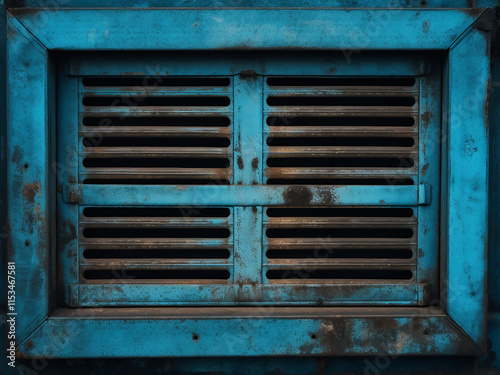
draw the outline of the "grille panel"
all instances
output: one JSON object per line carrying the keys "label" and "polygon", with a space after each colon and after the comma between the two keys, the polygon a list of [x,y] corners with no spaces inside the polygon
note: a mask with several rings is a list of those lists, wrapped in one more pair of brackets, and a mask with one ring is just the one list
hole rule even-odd
{"label": "grille panel", "polygon": [[352,207],[343,208],[285,207],[285,208],[267,208],[264,224],[266,237],[265,252],[266,257],[265,266],[267,280],[271,283],[347,283],[372,281],[392,283],[413,283],[413,275],[416,271],[417,219],[412,208],[386,208]]}
{"label": "grille panel", "polygon": [[400,185],[412,184],[408,180],[416,181],[418,177],[418,133],[419,81],[414,78],[364,78],[282,77],[268,78],[265,90],[265,153],[266,161],[265,178],[267,184],[285,184]]}
{"label": "grille panel", "polygon": [[86,184],[188,184],[226,184],[232,182],[233,92],[232,78],[156,77],[143,78],[131,77],[89,77],[82,80],[82,90],[80,94],[80,181]]}
{"label": "grille panel", "polygon": [[82,283],[93,283],[110,284],[123,282],[130,283],[170,283],[191,284],[228,283],[231,277],[233,264],[232,256],[233,246],[233,223],[232,210],[228,208],[203,208],[183,207],[177,208],[139,207],[87,207],[81,210],[79,223],[81,255],[80,274]]}

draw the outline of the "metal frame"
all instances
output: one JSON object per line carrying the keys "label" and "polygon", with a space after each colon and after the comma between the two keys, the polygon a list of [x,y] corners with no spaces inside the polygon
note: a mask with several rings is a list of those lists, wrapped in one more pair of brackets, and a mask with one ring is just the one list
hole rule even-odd
{"label": "metal frame", "polygon": [[[12,9],[7,13],[8,35],[7,65],[8,73],[8,196],[10,233],[9,260],[17,263],[17,331],[20,356],[76,357],[288,355],[425,354],[459,354],[476,355],[485,351],[486,303],[487,187],[488,148],[487,135],[487,85],[489,77],[489,38],[487,9],[458,10],[362,9],[177,9]],[[55,175],[52,163],[54,159],[54,72],[50,53],[60,50],[202,50],[275,49],[341,49],[348,60],[361,50],[442,50],[446,55],[443,113],[444,146],[442,157],[442,198],[441,249],[443,266],[440,299],[429,308],[375,308],[371,309],[333,308],[239,308],[225,309],[153,308],[141,310],[139,315],[132,309],[55,309],[54,235]]]}

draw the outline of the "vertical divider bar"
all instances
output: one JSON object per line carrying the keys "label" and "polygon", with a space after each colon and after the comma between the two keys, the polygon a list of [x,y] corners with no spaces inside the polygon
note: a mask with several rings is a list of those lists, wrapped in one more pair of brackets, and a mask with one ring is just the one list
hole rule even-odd
{"label": "vertical divider bar", "polygon": [[[263,154],[262,147],[263,134],[262,129],[262,111],[263,77],[256,75],[243,77],[237,74],[234,79],[234,185],[262,185]],[[234,207],[234,283],[239,284],[259,284],[263,281],[261,277],[262,261],[262,207],[257,205],[252,207]]]}
{"label": "vertical divider bar", "polygon": [[429,185],[431,189],[431,205],[421,205],[417,207],[418,227],[418,241],[417,274],[418,282],[430,284],[430,295],[424,296],[419,296],[419,302],[424,305],[438,297],[439,233],[439,217],[440,175],[441,127],[441,98],[439,66],[433,66],[432,75],[420,76],[419,105],[419,173],[418,180],[420,185]]}
{"label": "vertical divider bar", "polygon": [[262,206],[254,206],[252,207],[235,207],[234,212],[235,216],[234,231],[234,284],[244,284],[249,285],[262,283],[261,271],[262,267]]}
{"label": "vertical divider bar", "polygon": [[262,141],[263,137],[262,128],[262,106],[263,84],[263,77],[259,76],[243,77],[238,75],[234,79],[234,184],[239,185],[257,185],[262,184],[262,168],[263,164]]}

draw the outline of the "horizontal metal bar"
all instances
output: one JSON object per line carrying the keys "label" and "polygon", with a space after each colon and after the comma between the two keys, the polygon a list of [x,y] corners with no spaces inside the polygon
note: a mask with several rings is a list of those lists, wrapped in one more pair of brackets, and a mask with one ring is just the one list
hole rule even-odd
{"label": "horizontal metal bar", "polygon": [[[21,8],[11,10],[22,25],[33,32],[42,44],[52,49],[83,50],[161,50],[167,48],[172,50],[251,49],[334,49],[351,54],[361,50],[378,50],[382,49],[401,50],[424,50],[445,49],[480,16],[484,9],[463,10],[421,9],[417,12],[411,9],[362,9],[358,8],[322,9],[209,9],[173,9],[151,8],[146,11],[138,8],[105,9],[78,9],[50,8],[31,11]],[[48,17],[52,20],[41,28],[39,19]],[[220,36],[216,38],[203,37],[212,35]],[[295,25],[292,31],[289,25]]]}
{"label": "horizontal metal bar", "polygon": [[[231,263],[218,259],[215,264],[212,259],[207,263],[199,261],[198,262],[182,263],[173,262],[169,260],[159,259],[149,260],[131,259],[111,259],[105,260],[100,259],[98,260],[87,260],[80,265],[80,272],[91,270],[118,270],[126,272],[128,270],[139,270],[143,271],[154,270],[213,270],[227,270],[233,268]],[[195,283],[198,279],[194,277],[193,279],[173,280],[175,282],[182,283]],[[120,279],[121,282],[130,283],[135,282],[140,283],[144,280],[131,278],[129,279]],[[107,280],[97,280],[87,280],[87,282],[100,283],[107,283]],[[160,279],[158,279],[158,283],[162,283],[164,280]],[[166,281],[173,281],[171,280],[165,280]]]}
{"label": "horizontal metal bar", "polygon": [[211,206],[218,205],[236,206],[303,205],[387,205],[410,206],[418,205],[418,186],[340,186],[336,187],[328,186],[285,186],[209,185],[198,186],[142,185],[97,185],[83,184],[81,188],[80,204],[87,205],[195,205]]}
{"label": "horizontal metal bar", "polygon": [[287,179],[296,178],[343,178],[354,177],[375,178],[373,177],[386,178],[389,180],[400,178],[407,178],[418,173],[417,166],[402,169],[400,168],[385,168],[363,167],[347,169],[343,167],[265,167],[265,175],[269,178],[283,178]]}
{"label": "horizontal metal bar", "polygon": [[138,96],[142,97],[153,96],[210,96],[232,93],[233,89],[232,85],[225,87],[212,87],[200,86],[195,88],[193,87],[174,87],[170,86],[166,87],[154,85],[154,79],[153,84],[149,85],[145,84],[136,86],[108,87],[104,86],[96,87],[87,87],[83,86],[82,93],[84,97],[115,96],[121,97],[132,96]]}
{"label": "horizontal metal bar", "polygon": [[380,116],[387,117],[417,114],[418,112],[418,105],[401,107],[393,106],[291,106],[269,107],[265,111],[265,115],[284,116],[328,116],[332,115],[337,116]]}
{"label": "horizontal metal bar", "polygon": [[325,305],[369,305],[373,306],[388,305],[419,305],[418,296],[423,294],[426,284],[419,284],[375,282],[370,284],[364,283],[345,283],[333,284],[311,283],[306,287],[302,284],[267,284],[247,285],[229,284],[205,285],[201,288],[194,284],[172,285],[138,285],[124,284],[122,279],[122,285],[96,284],[73,285],[71,289],[77,289],[80,301],[80,306],[130,306],[203,305],[221,305],[230,304],[235,306],[244,304],[277,305],[311,305],[316,306],[319,299]]}
{"label": "horizontal metal bar", "polygon": [[415,239],[395,238],[290,238],[266,238],[264,245],[269,248],[278,249],[309,248],[328,249],[343,248],[348,247],[353,248],[372,248],[376,247],[386,249],[390,249],[391,247],[402,248],[413,247],[417,245]]}
{"label": "horizontal metal bar", "polygon": [[[349,137],[413,137],[418,135],[418,127],[378,126],[270,126],[264,129],[265,133],[271,137],[278,137],[282,136],[291,137],[308,137],[321,136],[342,137],[340,136]],[[311,119],[312,124],[315,119]]]}
{"label": "horizontal metal bar", "polygon": [[232,224],[228,218],[206,218],[184,217],[103,217],[83,217],[78,224],[87,228],[93,227],[120,228],[141,228],[145,227],[158,228],[193,227],[230,227]]}
{"label": "horizontal metal bar", "polygon": [[269,151],[264,154],[267,155],[277,157],[335,157],[337,156],[352,157],[407,157],[418,155],[418,150],[413,147],[392,147],[354,146],[350,147],[344,146],[327,146],[329,147],[321,146],[316,147],[308,146],[281,146],[277,147],[269,147]]}
{"label": "horizontal metal bar", "polygon": [[264,216],[264,223],[271,227],[289,226],[298,227],[296,226],[305,227],[340,226],[347,226],[351,227],[372,225],[377,226],[390,226],[397,227],[413,225],[417,224],[417,217],[294,217],[292,212],[289,217],[272,217]]}
{"label": "horizontal metal bar", "polygon": [[228,266],[232,266],[232,261],[224,258],[195,258],[191,259],[179,258],[172,258],[168,259],[162,258],[139,258],[127,258],[125,256],[122,258],[110,258],[88,259],[83,256],[80,260],[80,270],[91,269],[99,269],[110,270],[118,269],[122,270],[133,269],[145,270],[152,269],[223,269],[228,269]]}
{"label": "horizontal metal bar", "polygon": [[[278,282],[307,284],[314,283],[337,283],[339,279],[331,279],[325,278],[320,281],[316,279],[311,281],[306,272],[310,270],[341,270],[352,269],[368,271],[369,270],[413,270],[412,264],[406,260],[393,261],[383,260],[385,261],[376,260],[370,261],[365,259],[365,262],[357,262],[357,259],[346,260],[337,262],[336,260],[329,260],[315,261],[306,259],[302,262],[296,260],[290,261],[283,261],[278,264],[274,262],[266,264],[263,268],[265,273],[268,269],[301,270],[305,272],[305,277],[299,280],[295,279],[272,279],[268,282]],[[384,279],[352,279],[346,276],[343,280],[352,280],[359,283],[413,283],[412,280],[408,280],[404,279],[400,280]]]}
{"label": "horizontal metal bar", "polygon": [[79,239],[80,245],[93,249],[111,249],[115,248],[126,249],[177,249],[188,248],[193,249],[210,248],[214,249],[223,248],[228,248],[231,242],[227,239],[209,239],[177,238],[132,238],[128,239],[120,238],[87,238],[83,237]]}
{"label": "horizontal metal bar", "polygon": [[89,106],[84,108],[80,113],[86,116],[101,116],[105,117],[134,116],[160,117],[174,114],[177,115],[202,116],[210,113],[220,115],[230,115],[231,113],[228,106],[220,107],[193,107],[155,106],[95,106],[93,107]]}
{"label": "horizontal metal bar", "polygon": [[[127,137],[149,137],[153,136],[170,137],[216,137],[229,136],[232,130],[228,127],[197,127],[185,126],[181,127],[175,126],[113,126],[109,127],[105,126],[93,127],[81,126],[79,130],[79,135],[86,137],[95,137],[99,139],[106,136]],[[140,125],[140,118],[137,119],[138,125]]]}
{"label": "horizontal metal bar", "polygon": [[82,151],[80,151],[80,155],[84,157],[101,158],[133,158],[137,157],[142,158],[172,157],[193,158],[223,156],[228,157],[232,155],[232,151],[228,148],[206,147],[147,147],[141,146],[139,147],[87,147]]}
{"label": "horizontal metal bar", "polygon": [[312,258],[296,259],[285,258],[279,259],[269,259],[263,263],[263,266],[268,269],[274,268],[285,269],[305,270],[316,269],[366,269],[366,267],[370,267],[370,269],[415,269],[407,267],[415,266],[417,261],[415,257],[409,259],[365,258],[339,258],[335,259],[329,258]]}
{"label": "horizontal metal bar", "polygon": [[309,86],[305,87],[301,86],[274,86],[271,88],[265,85],[264,94],[268,96],[351,96],[378,96],[382,97],[389,96],[411,96],[419,92],[418,86],[337,86],[333,87],[317,86]]}
{"label": "horizontal metal bar", "polygon": [[[79,309],[59,308],[32,333],[31,340],[20,343],[18,357],[44,357],[73,358],[76,352],[82,358],[109,357],[149,357],[256,356],[282,355],[305,356],[318,355],[357,356],[378,355],[386,357],[407,354],[430,355],[438,353],[442,355],[482,355],[480,348],[458,329],[452,319],[440,309],[415,307],[375,307],[368,309],[341,307],[298,307],[290,308],[272,306],[267,307],[213,307],[201,309],[197,307],[145,308],[99,308]],[[95,286],[81,287],[82,302],[99,306],[108,302],[100,302],[98,298],[115,300],[120,296],[151,298],[143,289],[137,289],[135,294],[126,286],[113,286],[115,292],[122,287],[124,291],[116,294]],[[236,341],[245,327],[251,332],[251,340]],[[404,346],[399,339],[393,340],[388,338],[404,338]],[[374,294],[374,301],[384,294]],[[126,332],[126,339],[121,335],[116,332]],[[167,292],[155,296],[168,297]],[[66,332],[72,332],[69,340]],[[85,300],[89,295],[93,300]]]}
{"label": "horizontal metal bar", "polygon": [[228,168],[170,168],[139,168],[135,167],[123,168],[106,168],[82,168],[79,173],[80,177],[90,179],[94,178],[101,179],[118,179],[122,178],[131,179],[181,179],[186,178],[191,179],[201,179],[222,180],[227,179],[232,175],[232,170]]}

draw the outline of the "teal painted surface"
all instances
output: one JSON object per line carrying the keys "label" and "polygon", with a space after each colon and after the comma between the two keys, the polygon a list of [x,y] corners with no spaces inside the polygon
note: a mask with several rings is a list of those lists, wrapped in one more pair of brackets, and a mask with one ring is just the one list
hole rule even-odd
{"label": "teal painted surface", "polygon": [[[420,0],[268,0],[264,2],[260,0],[61,0],[54,4],[45,0],[25,0],[23,6],[30,7],[124,7],[130,6],[135,7],[243,7],[355,7],[368,7],[387,8],[394,7],[417,8],[425,7],[432,8],[450,7],[455,8],[467,8],[472,6],[471,0],[429,0],[424,3]],[[474,6],[481,7],[494,6],[497,0],[477,0]],[[14,0],[11,5],[16,6],[16,1]]]}
{"label": "teal painted surface", "polygon": [[[11,233],[9,241],[9,261],[16,261],[16,313],[26,317],[17,321],[17,337],[22,340],[49,315],[49,258],[50,248],[49,229],[50,196],[49,187],[50,180],[49,147],[49,127],[48,108],[46,100],[48,89],[48,72],[47,51],[14,19],[9,16],[7,21],[9,37],[7,53],[8,76],[7,87],[7,100],[9,108],[7,119],[8,148],[7,150],[9,179],[8,184],[8,204]],[[19,124],[31,124],[28,130]],[[29,103],[29,107],[24,107],[24,103]],[[22,107],[12,111],[18,105]],[[34,91],[39,94],[33,96]]]}
{"label": "teal painted surface", "polygon": [[[152,9],[146,10],[132,9],[84,9],[76,11],[63,9],[42,11],[34,10],[12,10],[13,14],[49,49],[76,50],[80,49],[105,50],[154,50],[171,49],[175,50],[240,49],[340,49],[349,54],[359,50],[396,49],[447,49],[460,34],[486,9],[462,10],[386,10],[344,9],[322,10],[311,9],[299,10],[274,10],[262,9],[240,10],[172,10]],[[144,25],[148,25],[148,30],[155,31],[144,37]]]}
{"label": "teal painted surface", "polygon": [[[85,327],[88,321],[81,325],[77,324],[74,327],[70,321],[69,326],[61,325],[55,325],[50,320],[47,324],[47,332],[51,333],[54,335],[49,337],[41,335],[42,336],[36,336],[45,329],[45,325],[41,327],[34,337],[37,339],[35,349],[29,349],[25,344],[22,349],[27,351],[25,352],[36,353],[39,349],[38,353],[43,353],[43,350],[51,351],[51,353],[58,353],[62,355],[69,356],[74,355],[71,348],[62,344],[60,348],[55,348],[52,346],[58,346],[52,342],[49,341],[55,337],[57,342],[61,343],[65,343],[66,339],[63,333],[65,328],[75,329],[70,331],[75,335],[72,337],[78,338],[80,333],[82,334],[85,339],[82,343],[96,342],[94,341],[103,336],[107,337],[111,337],[114,331],[109,327],[113,324],[111,322],[108,326],[106,322],[99,322],[99,325],[101,325],[98,330],[83,330],[79,332],[78,327]],[[459,307],[459,309],[468,310],[468,311],[459,312],[457,316],[462,317],[462,319],[469,319],[473,321],[472,325],[464,324],[466,327],[468,332],[477,337],[482,329],[480,324],[476,324],[481,321],[480,315],[485,309],[482,299],[484,298],[483,279],[479,275],[481,271],[484,266],[484,260],[482,264],[481,262],[482,258],[474,259],[466,254],[462,253],[463,258],[467,260],[470,264],[472,268],[472,272],[468,269],[459,269],[456,271],[456,275],[471,275],[474,277],[474,281],[473,290],[476,294],[472,296],[468,297],[466,302],[460,301],[466,307]],[[438,348],[437,353],[442,354],[454,353],[458,353],[464,348],[456,348],[454,345],[458,344],[456,342],[452,342],[449,335],[452,335],[451,330],[449,331],[442,331],[444,332],[441,341],[438,340],[437,346],[430,348]],[[119,347],[122,341],[118,342],[114,342],[115,346],[110,345],[105,348],[103,342],[98,343],[98,349],[93,348],[90,346],[86,347],[82,347],[83,353],[87,353],[90,355],[98,353],[96,350],[102,349],[101,353],[110,353],[110,348],[114,348]],[[451,66],[451,74],[454,74],[462,79],[463,75],[471,79],[470,75],[470,71],[471,67],[475,67],[476,60],[474,59],[474,63],[471,63],[465,67],[460,68],[454,71],[455,66]],[[463,171],[464,175],[467,170],[477,170],[478,164],[482,169],[484,166],[484,160],[486,159],[485,155],[484,150],[480,148],[479,151],[481,154],[480,160],[476,162],[467,164],[463,167]],[[463,85],[461,90],[455,94],[458,101],[463,94],[472,87],[478,87],[475,85],[480,85],[479,90],[483,90],[483,86],[482,86],[485,81],[482,79],[478,79],[479,83],[470,81],[466,84]],[[182,346],[187,344],[188,340],[189,336],[193,339],[192,332],[188,332],[188,329],[184,326],[181,325],[178,332],[184,335],[179,336],[179,340],[174,342],[177,344]],[[40,309],[42,311],[46,312],[45,303],[43,298],[36,298],[37,303],[32,302],[35,309],[34,315],[33,311],[29,311],[26,315],[31,317],[36,316],[36,312]],[[38,142],[34,142],[37,146],[43,138],[44,140],[44,136],[40,137],[36,134],[25,133],[21,134],[18,133],[18,139],[26,139],[28,143],[34,140]],[[478,44],[474,44],[478,49],[478,50],[472,50],[471,54],[463,53],[463,58],[469,57],[470,61],[478,55],[478,51],[480,56],[483,50],[478,48],[484,47],[484,43],[481,39],[477,39]],[[422,341],[413,345],[409,344],[407,349],[407,353],[415,353],[415,351],[425,352],[425,350],[430,350],[428,346],[424,348],[422,343],[426,341]],[[291,332],[294,333],[291,338],[300,336],[293,336],[294,335],[301,335],[305,333],[295,326],[290,324],[281,326],[282,327],[288,328],[288,331],[280,331],[285,335]],[[36,291],[42,297],[47,294],[44,288],[47,284],[47,283],[43,278],[41,283],[38,283],[37,281],[33,282],[34,288],[42,288]],[[36,252],[32,255],[30,252],[29,256],[24,257],[23,261],[29,259],[33,265],[42,260],[43,260],[40,252]],[[429,40],[424,38],[423,42],[429,49],[429,46],[434,46],[437,48],[447,48],[440,45],[446,41],[446,34],[444,40],[436,41],[430,43]],[[484,202],[485,202],[484,195],[484,190],[480,189],[482,191],[478,193],[476,192],[473,194],[479,194],[479,199],[476,195],[476,199],[478,200],[478,206],[480,210],[485,211]],[[151,345],[146,342],[144,347],[141,347],[147,355],[154,353],[147,350],[151,349],[152,351],[156,350],[158,352],[154,352],[161,356],[165,354],[165,352],[160,353],[161,349],[155,348],[151,348],[147,345]],[[32,104],[32,108],[30,108],[36,116],[40,116],[40,112],[36,112],[40,110],[40,109],[38,100],[32,101],[30,99],[30,104]],[[158,340],[161,340],[160,333],[165,331],[152,331],[151,326],[145,325],[147,326],[141,326],[140,328],[145,328],[147,332],[152,334],[150,335],[157,335],[151,337],[158,337]],[[139,327],[135,327],[130,321],[125,321],[121,323],[128,325],[126,327],[130,327],[129,332],[131,332],[135,335],[139,334]],[[191,369],[195,368],[198,369],[203,368],[208,365],[200,363],[199,361],[200,365],[194,365],[189,364],[185,365],[179,365],[180,368],[187,369]],[[20,237],[12,239],[17,242],[15,248],[20,250],[24,246],[23,242],[25,237],[21,238]],[[453,129],[452,127],[452,132],[450,135],[452,143],[456,140],[457,144],[460,148],[463,143],[463,139],[458,139],[461,137],[454,138]],[[40,148],[36,148],[38,153],[42,152],[43,157],[37,156],[34,160],[40,160],[46,157],[45,151],[45,147],[43,144]],[[481,60],[480,66],[480,70],[482,73],[478,75],[481,77],[486,78],[485,75],[487,68],[485,68],[483,59],[479,59]],[[309,321],[303,324],[304,328],[314,327],[318,327],[317,322],[311,323]],[[458,151],[454,154],[451,154],[447,160],[448,162],[453,161],[454,156],[459,159],[461,155]],[[298,347],[296,342],[288,342],[288,341],[284,344],[289,344],[292,346],[288,346],[296,350],[300,350],[300,347]],[[262,353],[264,349],[261,347],[257,346],[252,349],[254,354],[258,353]],[[196,349],[186,349],[186,355],[197,355]],[[400,48],[402,44],[397,44],[398,38],[394,39],[392,47],[387,48]],[[462,216],[467,224],[469,226],[474,225],[474,221],[468,222],[469,216]],[[11,207],[21,207],[21,204],[15,205],[22,202],[18,202],[14,199],[11,203]],[[49,41],[52,37],[51,35],[49,39],[46,35],[41,35],[41,38],[45,41]],[[312,371],[309,366],[313,366],[309,364],[304,366],[304,371]],[[82,46],[91,46],[95,44],[88,44],[82,41],[80,37],[80,41]],[[459,238],[465,241],[466,245],[468,239],[459,233]],[[107,42],[99,42],[101,46],[111,45],[109,41]],[[73,46],[70,48],[74,48],[75,44],[78,43],[78,39],[73,45],[73,41],[66,44]],[[13,184],[8,188],[14,189],[13,192],[20,191],[18,186],[16,191]],[[123,355],[131,354],[125,349],[120,353]],[[34,237],[34,241],[39,241],[39,236],[44,237],[39,232],[38,237]],[[388,43],[389,38],[385,39],[387,40],[381,42],[380,46],[384,46],[384,43]],[[481,125],[473,120],[478,118],[472,118],[474,126],[478,126]],[[214,327],[211,328],[209,327],[207,332],[215,332]],[[436,324],[441,324],[444,330],[445,330],[445,324],[441,321]],[[28,292],[33,296],[35,293],[33,288]],[[479,178],[484,181],[484,175],[479,173]],[[367,346],[367,350],[374,350],[373,353],[379,348],[368,348]],[[35,86],[41,82],[37,80],[33,80]],[[477,138],[474,138],[475,143],[485,143],[480,140],[477,142]],[[40,173],[43,178],[48,179],[45,173]],[[38,91],[35,91],[39,94],[43,92],[38,86]],[[235,331],[239,326],[237,325],[231,326]],[[277,343],[277,348],[281,348],[280,344],[281,345],[285,345],[282,343]],[[151,45],[155,45],[158,41],[153,40]],[[135,41],[131,41],[131,46],[133,49]],[[467,150],[474,150],[474,147],[470,148],[469,147],[464,149]],[[21,115],[17,113],[17,116],[26,115],[28,114],[24,112]],[[475,302],[479,302],[482,306],[480,308],[476,307],[479,305]],[[67,35],[60,37],[62,38],[69,37],[69,34],[65,34]],[[42,72],[39,76],[43,78],[45,76]],[[458,284],[464,283],[462,280],[458,280]],[[475,33],[475,38],[478,38],[479,33]],[[269,337],[262,334],[262,341],[265,337]],[[483,133],[480,130],[478,134],[482,136]],[[76,29],[78,29],[78,22],[76,22]],[[27,21],[31,22],[29,17],[28,15]],[[39,199],[36,194],[34,199]],[[236,350],[233,355],[238,355]],[[467,15],[463,17],[467,18],[471,22]],[[404,45],[407,47],[411,47],[411,43],[410,45]],[[468,302],[471,302],[469,310]],[[28,307],[21,307],[27,310],[28,310]],[[219,354],[214,351],[213,355]],[[66,23],[68,26],[69,22],[67,19]],[[27,181],[31,176],[26,177]],[[49,48],[54,46],[49,44]],[[56,22],[55,25],[61,25]],[[474,137],[477,135],[474,131]],[[464,155],[468,155],[467,154],[465,150]],[[460,186],[460,183],[457,183],[457,186]],[[20,254],[18,259],[22,259],[21,258]],[[47,185],[43,185],[45,189]],[[477,246],[477,244],[473,244],[473,246]],[[34,256],[35,259],[29,257]],[[473,312],[470,314],[466,313],[468,312]],[[26,255],[26,252],[21,254]],[[35,45],[36,43],[34,40],[33,42]],[[36,98],[40,98],[39,97],[35,95]],[[244,353],[248,354],[250,351]],[[453,359],[452,361],[458,361],[454,359]],[[465,178],[471,178],[470,177],[463,177]],[[51,32],[55,32],[53,29]],[[84,36],[88,38],[88,35]],[[41,208],[45,208],[42,205]],[[19,223],[15,224],[19,226]],[[455,241],[458,243],[458,239]],[[385,336],[384,339],[388,339]],[[84,345],[79,343],[78,345]],[[477,81],[477,76],[475,78]],[[463,263],[461,265],[463,268]],[[33,302],[35,299],[33,297]],[[229,368],[231,366],[228,364]],[[85,197],[85,194],[82,195]],[[18,61],[15,63],[19,63]],[[311,326],[308,324],[312,324]],[[273,327],[271,324],[271,328]]]}
{"label": "teal painted surface", "polygon": [[487,34],[478,30],[471,30],[450,51],[445,90],[449,101],[445,109],[447,158],[443,169],[446,176],[446,191],[444,197],[445,216],[447,224],[447,232],[443,237],[443,251],[447,261],[441,293],[447,305],[447,311],[474,340],[485,343],[487,301],[486,288],[488,185],[488,146],[487,121],[485,107],[488,97],[489,63],[489,40]]}
{"label": "teal painted surface", "polygon": [[[411,353],[448,355],[453,354],[478,354],[477,348],[465,337],[456,337],[454,325],[444,313],[434,309],[427,309],[424,316],[415,315],[410,309],[373,309],[364,313],[351,308],[331,310],[326,307],[317,311],[294,309],[282,309],[274,307],[269,309],[260,308],[248,309],[240,314],[238,310],[228,315],[227,310],[215,308],[214,317],[207,317],[207,310],[182,309],[178,310],[166,309],[150,314],[147,319],[138,319],[139,313],[126,309],[115,310],[111,316],[92,310],[85,312],[60,310],[32,334],[32,344],[22,343],[19,351],[31,355],[53,355],[59,357],[73,357],[75,352],[80,357],[122,357],[139,356],[150,357],[195,356],[208,357],[279,355],[286,353],[293,355],[376,355],[382,346],[388,355],[402,355]],[[391,324],[387,325],[383,317],[391,317]],[[433,330],[433,335],[426,334],[426,329]],[[124,342],[134,342],[132,346],[123,345]],[[71,336],[66,336],[63,332],[72,332]]]}

